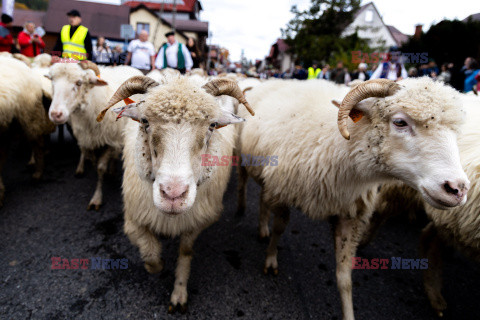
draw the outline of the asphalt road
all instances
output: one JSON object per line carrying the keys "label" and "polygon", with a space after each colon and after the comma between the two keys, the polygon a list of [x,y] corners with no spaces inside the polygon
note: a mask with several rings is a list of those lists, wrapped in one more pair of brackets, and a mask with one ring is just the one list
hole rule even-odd
{"label": "asphalt road", "polygon": [[[328,222],[309,220],[297,211],[292,213],[291,221],[280,243],[279,259],[280,271],[278,276],[262,274],[266,244],[257,242],[257,208],[259,187],[251,180],[248,187],[248,204],[246,216],[240,222],[235,218],[236,202],[236,180],[233,175],[224,198],[224,211],[221,220],[202,233],[196,243],[189,288],[189,309],[185,315],[168,315],[166,310],[173,285],[178,239],[163,239],[165,268],[160,275],[150,275],[145,271],[137,249],[131,245],[122,230],[121,164],[119,160],[115,174],[106,178],[104,189],[104,205],[99,212],[85,210],[95,187],[96,174],[92,166],[88,166],[85,178],[74,178],[74,172],[79,152],[73,140],[60,145],[53,139],[43,181],[33,184],[27,166],[30,151],[21,144],[15,143],[3,174],[7,190],[5,204],[0,213],[0,319],[243,319],[341,319],[340,301],[336,286],[332,236]],[[356,319],[435,319],[423,290],[420,270],[355,270],[353,276]],[[479,266],[455,253],[446,258],[444,277],[444,295],[449,305],[446,319],[480,319],[477,302],[480,298]],[[367,258],[416,257],[422,222],[412,224],[398,218],[388,222],[375,240],[356,255]],[[94,257],[128,260],[128,268],[123,270],[52,270],[51,257],[88,259]]]}

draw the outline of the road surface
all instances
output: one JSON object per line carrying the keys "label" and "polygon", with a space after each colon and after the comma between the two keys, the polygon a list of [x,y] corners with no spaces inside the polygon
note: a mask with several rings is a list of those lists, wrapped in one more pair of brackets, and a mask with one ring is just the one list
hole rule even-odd
{"label": "road surface", "polygon": [[[12,148],[3,176],[7,190],[5,204],[0,213],[0,319],[303,319],[341,319],[340,299],[336,287],[332,236],[328,222],[309,220],[297,211],[292,212],[291,221],[280,243],[278,276],[262,274],[266,244],[257,241],[257,208],[259,188],[250,180],[248,187],[248,203],[246,216],[242,220],[235,219],[236,201],[236,179],[233,175],[224,198],[224,210],[221,220],[202,233],[196,243],[190,280],[188,312],[184,315],[168,315],[166,310],[174,281],[174,272],[179,239],[163,239],[165,267],[161,274],[151,275],[145,271],[137,249],[131,245],[122,231],[121,162],[119,161],[114,175],[106,178],[104,189],[104,204],[99,212],[85,210],[95,187],[96,173],[91,165],[86,167],[86,176],[75,179],[74,172],[79,155],[75,142],[69,139],[62,145],[53,138],[43,181],[33,184],[27,166],[29,151],[24,145],[16,143]],[[353,295],[356,319],[435,319],[423,290],[420,270],[355,270]],[[446,319],[479,319],[477,305],[480,298],[479,267],[455,252],[446,258],[444,277],[444,294],[449,306]],[[411,223],[398,218],[388,222],[375,240],[356,255],[366,258],[417,257],[418,239],[423,222]],[[128,268],[112,270],[52,270],[52,257],[87,259],[94,257],[105,259],[128,259]]]}

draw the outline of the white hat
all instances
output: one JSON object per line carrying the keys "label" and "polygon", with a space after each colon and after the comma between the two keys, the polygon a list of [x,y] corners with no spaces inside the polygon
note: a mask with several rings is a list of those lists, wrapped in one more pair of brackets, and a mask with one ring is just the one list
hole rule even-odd
{"label": "white hat", "polygon": [[360,63],[358,66],[359,69],[367,69],[368,67],[366,63]]}

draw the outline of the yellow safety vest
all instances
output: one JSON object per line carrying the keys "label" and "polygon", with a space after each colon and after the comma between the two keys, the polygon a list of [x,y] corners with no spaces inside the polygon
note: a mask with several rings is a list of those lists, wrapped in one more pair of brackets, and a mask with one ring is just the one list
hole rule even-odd
{"label": "yellow safety vest", "polygon": [[62,57],[71,58],[78,60],[83,60],[87,59],[87,52],[85,48],[85,39],[89,29],[81,25],[76,30],[70,39],[70,33],[71,25],[66,25],[62,27],[61,34],[61,40],[63,44],[63,48]]}
{"label": "yellow safety vest", "polygon": [[309,67],[308,70],[308,79],[316,79],[318,75],[321,71],[321,69],[320,68],[314,69],[313,67]]}

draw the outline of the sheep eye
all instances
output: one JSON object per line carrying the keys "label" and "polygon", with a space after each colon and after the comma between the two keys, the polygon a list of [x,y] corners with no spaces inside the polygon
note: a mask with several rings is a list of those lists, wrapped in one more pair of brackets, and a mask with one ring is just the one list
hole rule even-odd
{"label": "sheep eye", "polygon": [[141,123],[147,125],[148,125],[148,120],[144,118],[141,118]]}
{"label": "sheep eye", "polygon": [[77,86],[81,86],[82,85],[82,81],[80,80],[79,79],[76,83]]}
{"label": "sheep eye", "polygon": [[210,128],[213,129],[217,127],[218,123],[216,122],[210,124]]}
{"label": "sheep eye", "polygon": [[393,122],[394,125],[398,127],[404,127],[408,126],[407,122],[401,119],[394,119]]}

